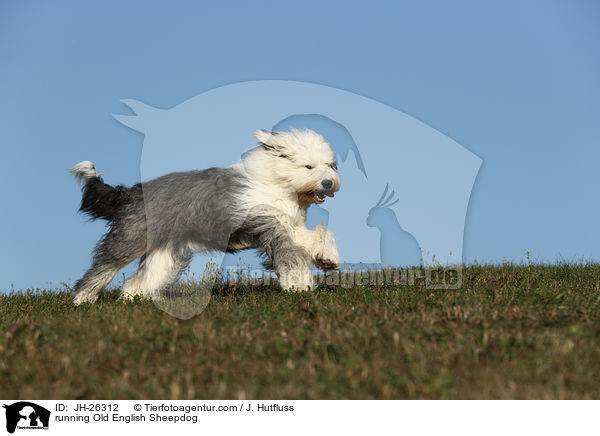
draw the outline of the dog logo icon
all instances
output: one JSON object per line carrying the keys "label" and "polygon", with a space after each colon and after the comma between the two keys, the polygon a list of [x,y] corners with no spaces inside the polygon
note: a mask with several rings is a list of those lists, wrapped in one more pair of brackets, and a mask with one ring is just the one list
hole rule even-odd
{"label": "dog logo icon", "polygon": [[48,429],[51,412],[45,408],[34,403],[22,401],[7,405],[2,405],[6,410],[6,428],[9,433],[14,433],[16,429]]}

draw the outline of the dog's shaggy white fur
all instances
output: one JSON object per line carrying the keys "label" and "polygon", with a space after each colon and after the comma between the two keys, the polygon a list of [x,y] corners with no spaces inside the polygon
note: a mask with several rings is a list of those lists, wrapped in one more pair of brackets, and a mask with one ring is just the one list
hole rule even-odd
{"label": "dog's shaggy white fur", "polygon": [[126,282],[123,291],[126,297],[137,295],[155,297],[160,289],[173,282],[195,252],[217,250],[230,252],[257,247],[264,256],[266,265],[276,271],[283,289],[306,290],[314,287],[311,262],[323,270],[340,268],[340,259],[333,233],[322,224],[310,231],[306,226],[307,208],[314,203],[320,204],[340,189],[340,178],[337,171],[334,152],[322,136],[314,131],[293,129],[288,132],[271,132],[259,130],[254,133],[260,144],[245,154],[241,161],[229,168],[173,173],[129,188],[104,184],[90,161],[80,162],[70,170],[78,180],[84,183],[81,210],[95,219],[102,218],[109,221],[110,229],[97,246],[92,266],[75,286],[75,304],[94,300],[120,269],[137,258],[141,258],[139,271]]}

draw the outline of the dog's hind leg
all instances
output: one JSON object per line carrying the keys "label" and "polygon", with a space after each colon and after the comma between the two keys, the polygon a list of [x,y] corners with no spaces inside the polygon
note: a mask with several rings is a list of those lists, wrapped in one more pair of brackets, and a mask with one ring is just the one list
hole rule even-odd
{"label": "dog's hind leg", "polygon": [[178,251],[170,248],[161,248],[146,254],[144,259],[140,263],[140,268],[125,284],[123,288],[123,298],[131,299],[137,295],[149,298],[154,298],[158,296],[158,292],[163,288],[176,280],[180,273],[189,263],[190,259],[189,255],[179,253]]}
{"label": "dog's hind leg", "polygon": [[99,294],[110,282],[121,268],[121,266],[117,266],[113,264],[104,264],[99,261],[95,261],[92,266],[76,284],[74,288],[74,304],[78,305],[84,302],[94,302],[97,298]]}
{"label": "dog's hind leg", "polygon": [[98,244],[96,248],[92,265],[82,278],[74,285],[74,304],[78,305],[84,302],[92,302],[96,300],[99,294],[110,282],[119,270],[143,254],[145,246],[145,239],[141,238],[133,239],[131,233],[127,234],[119,229],[113,227]]}

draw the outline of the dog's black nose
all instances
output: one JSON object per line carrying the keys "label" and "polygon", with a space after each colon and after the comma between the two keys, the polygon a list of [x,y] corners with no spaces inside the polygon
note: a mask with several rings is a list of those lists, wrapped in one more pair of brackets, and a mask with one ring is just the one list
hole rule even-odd
{"label": "dog's black nose", "polygon": [[321,183],[324,188],[326,189],[330,189],[333,185],[333,184],[332,180],[328,179],[323,179]]}

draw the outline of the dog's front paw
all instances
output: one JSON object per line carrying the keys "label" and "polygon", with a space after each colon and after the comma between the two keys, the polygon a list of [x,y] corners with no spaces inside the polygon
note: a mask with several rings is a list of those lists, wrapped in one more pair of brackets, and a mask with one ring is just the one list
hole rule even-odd
{"label": "dog's front paw", "polygon": [[284,273],[280,274],[280,284],[283,290],[293,292],[302,292],[309,291],[314,288],[314,284],[311,270],[306,271],[288,271]]}
{"label": "dog's front paw", "polygon": [[330,259],[324,259],[316,258],[315,261],[315,266],[320,269],[325,271],[332,270],[337,270],[341,267],[340,263]]}
{"label": "dog's front paw", "polygon": [[341,262],[334,233],[329,229],[322,225],[319,225],[317,229],[321,234],[321,245],[318,251],[315,255],[314,262],[319,269],[326,270],[336,270],[341,268]]}

